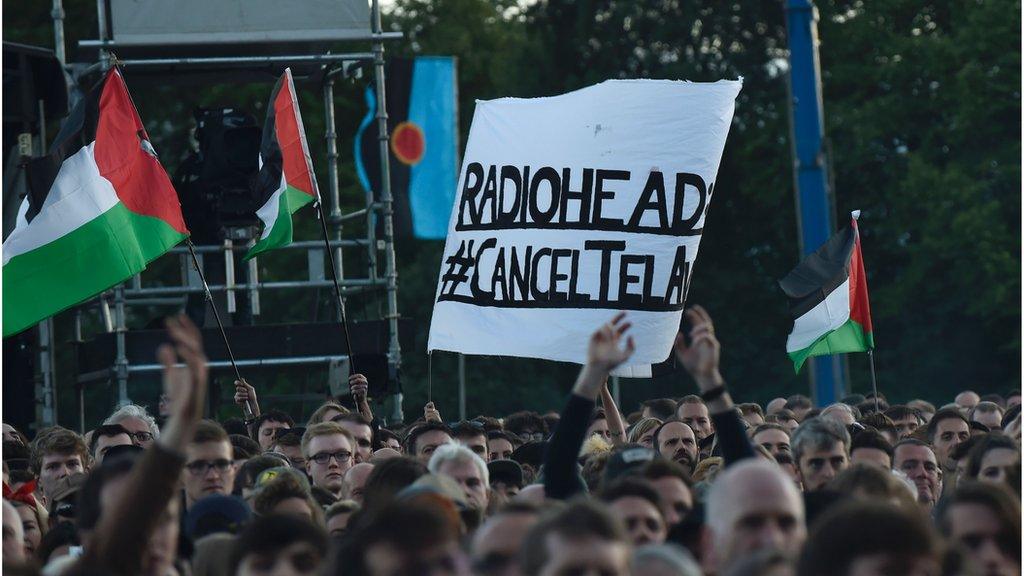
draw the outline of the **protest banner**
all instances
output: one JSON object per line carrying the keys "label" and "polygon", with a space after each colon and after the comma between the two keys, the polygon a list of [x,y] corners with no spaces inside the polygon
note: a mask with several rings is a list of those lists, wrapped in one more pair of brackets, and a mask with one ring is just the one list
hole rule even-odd
{"label": "protest banner", "polygon": [[507,98],[477,102],[448,230],[427,348],[482,355],[517,356],[584,363],[588,339],[594,328],[621,310],[628,311],[638,348],[625,372],[666,360],[678,328],[718,170],[741,81],[698,83],[661,80],[613,80],[559,96],[531,99]]}

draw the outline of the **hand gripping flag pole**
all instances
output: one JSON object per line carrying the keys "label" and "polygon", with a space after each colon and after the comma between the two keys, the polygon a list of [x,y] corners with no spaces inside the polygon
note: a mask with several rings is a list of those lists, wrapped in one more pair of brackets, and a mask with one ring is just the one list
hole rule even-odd
{"label": "hand gripping flag pole", "polygon": [[[206,300],[210,305],[227,351],[229,359],[238,381],[244,381],[237,365],[219,313],[216,304],[213,299],[212,294],[203,272],[190,238],[186,238],[185,241],[191,255],[194,267],[198,274],[203,286]],[[254,416],[250,400],[246,400],[243,409],[246,421],[250,419]]]}

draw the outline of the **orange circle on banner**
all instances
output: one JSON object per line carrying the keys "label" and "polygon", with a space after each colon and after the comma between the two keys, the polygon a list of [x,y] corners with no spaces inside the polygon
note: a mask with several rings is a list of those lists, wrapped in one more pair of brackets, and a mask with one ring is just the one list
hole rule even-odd
{"label": "orange circle on banner", "polygon": [[401,162],[407,165],[414,165],[421,161],[423,157],[425,149],[425,138],[422,129],[413,123],[407,121],[399,124],[392,133],[390,146],[393,153]]}

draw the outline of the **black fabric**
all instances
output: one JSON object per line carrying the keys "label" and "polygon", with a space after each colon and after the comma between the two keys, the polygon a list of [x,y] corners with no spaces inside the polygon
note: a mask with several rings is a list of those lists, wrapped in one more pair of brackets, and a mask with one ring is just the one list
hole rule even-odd
{"label": "black fabric", "polygon": [[[413,80],[414,59],[409,58],[393,58],[388,60],[385,70],[385,85],[387,121],[387,129],[390,137],[396,127],[408,119],[411,91]],[[395,236],[412,237],[412,216],[408,190],[410,179],[410,167],[402,162],[394,155],[393,151],[389,151],[389,162],[392,199],[394,230]],[[376,118],[363,131],[360,143],[362,162],[368,179],[377,201],[381,201],[380,145]],[[377,230],[379,237],[383,234],[382,229]],[[372,93],[372,86],[366,89]]]}
{"label": "black fabric", "polygon": [[257,210],[266,204],[280,186],[283,168],[283,157],[276,133],[276,113],[275,104],[284,84],[283,74],[274,87],[267,109],[266,121],[263,128],[260,149],[260,156],[262,164],[257,175],[254,190]]}
{"label": "black fabric", "polygon": [[26,169],[28,188],[28,209],[25,216],[27,222],[31,222],[41,209],[65,160],[78,152],[82,147],[95,140],[99,116],[99,101],[109,73],[89,91],[86,97],[82,99],[65,119],[46,156],[32,158],[27,162]]}
{"label": "black fabric", "polygon": [[546,499],[567,499],[578,493],[586,491],[586,485],[577,472],[577,458],[586,436],[586,432],[590,424],[595,402],[573,394],[569,398],[548,444],[544,459],[543,472]]}
{"label": "black fabric", "polygon": [[802,315],[824,300],[826,296],[848,278],[848,266],[855,246],[856,232],[849,226],[834,235],[815,252],[807,256],[789,274],[779,281],[779,285],[790,301],[790,309],[794,318]]}
{"label": "black fabric", "polygon": [[731,409],[723,413],[710,415],[713,422],[717,439],[717,445],[724,461],[724,465],[728,466],[746,458],[752,458],[756,456],[746,431],[735,409]]}

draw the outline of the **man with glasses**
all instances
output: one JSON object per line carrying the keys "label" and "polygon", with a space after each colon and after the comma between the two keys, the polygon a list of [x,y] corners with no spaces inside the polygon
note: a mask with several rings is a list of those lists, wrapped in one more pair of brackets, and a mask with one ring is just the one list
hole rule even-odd
{"label": "man with glasses", "polygon": [[345,474],[352,466],[356,443],[351,433],[336,422],[323,422],[308,427],[302,438],[302,452],[306,460],[306,471],[312,480],[314,486],[329,492],[339,498],[343,491]]}
{"label": "man with glasses", "polygon": [[150,416],[144,407],[130,404],[120,408],[104,421],[104,425],[119,424],[127,431],[134,444],[143,448],[148,448],[159,435],[159,428],[154,418]]}
{"label": "man with glasses", "polygon": [[214,494],[230,495],[234,483],[236,471],[233,461],[233,449],[227,432],[218,424],[210,420],[203,420],[197,424],[195,433],[191,442],[187,447],[184,480],[186,507],[191,508],[194,503],[201,498]]}

